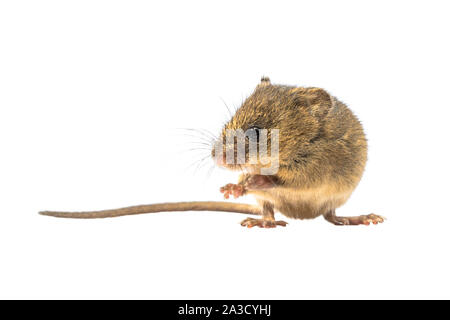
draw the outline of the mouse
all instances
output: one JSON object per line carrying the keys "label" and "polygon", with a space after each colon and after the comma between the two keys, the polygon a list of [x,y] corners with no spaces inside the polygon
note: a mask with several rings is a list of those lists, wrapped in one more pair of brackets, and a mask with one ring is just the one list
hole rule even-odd
{"label": "mouse", "polygon": [[[148,204],[107,210],[76,212],[52,211],[40,211],[41,215],[65,218],[105,218],[147,213],[170,211],[215,211],[232,212],[253,215],[240,222],[241,226],[266,228],[285,227],[287,222],[275,219],[275,213],[279,213],[290,219],[313,219],[320,216],[334,225],[341,226],[378,224],[384,222],[385,218],[374,213],[355,216],[336,216],[336,209],[345,204],[361,180],[367,162],[368,144],[361,122],[346,105],[324,89],[316,87],[306,87],[272,84],[268,77],[263,76],[251,95],[239,107],[222,129],[218,139],[211,148],[211,156],[216,166],[229,170],[240,172],[237,182],[226,184],[219,190],[227,201],[200,201]],[[252,196],[256,199],[256,204],[228,202],[231,196],[237,198]]]}

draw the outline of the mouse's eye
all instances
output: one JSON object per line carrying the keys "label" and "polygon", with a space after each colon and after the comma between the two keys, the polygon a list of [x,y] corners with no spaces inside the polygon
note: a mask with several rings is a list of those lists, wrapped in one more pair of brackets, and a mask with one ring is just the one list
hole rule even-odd
{"label": "mouse's eye", "polygon": [[260,128],[256,126],[253,126],[249,128],[246,133],[250,140],[251,139],[257,139],[255,140],[259,141],[260,133],[261,128]]}

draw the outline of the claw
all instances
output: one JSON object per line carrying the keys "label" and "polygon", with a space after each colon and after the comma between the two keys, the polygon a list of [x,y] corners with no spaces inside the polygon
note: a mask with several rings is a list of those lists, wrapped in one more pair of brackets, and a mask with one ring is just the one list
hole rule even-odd
{"label": "claw", "polygon": [[237,198],[245,194],[245,189],[243,185],[239,184],[232,184],[230,183],[220,188],[220,192],[224,194],[224,198],[227,199],[229,199],[230,195],[233,195],[234,198]]}

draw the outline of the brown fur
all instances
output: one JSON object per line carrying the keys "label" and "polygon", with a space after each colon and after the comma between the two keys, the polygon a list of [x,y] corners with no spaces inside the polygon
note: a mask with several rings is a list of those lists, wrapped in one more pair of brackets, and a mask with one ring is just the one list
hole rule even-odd
{"label": "brown fur", "polygon": [[[341,102],[321,88],[305,88],[271,84],[267,78],[263,78],[251,96],[247,98],[224,128],[223,135],[226,129],[241,129],[245,131],[254,126],[266,129],[279,129],[279,170],[277,174],[278,184],[275,188],[249,191],[262,204],[267,201],[274,205],[275,210],[289,217],[298,219],[313,218],[331,211],[345,203],[361,179],[367,158],[367,143],[361,124],[352,112]],[[258,165],[247,164],[240,166],[251,173],[258,169]],[[236,165],[225,165],[230,169],[237,169]]]}

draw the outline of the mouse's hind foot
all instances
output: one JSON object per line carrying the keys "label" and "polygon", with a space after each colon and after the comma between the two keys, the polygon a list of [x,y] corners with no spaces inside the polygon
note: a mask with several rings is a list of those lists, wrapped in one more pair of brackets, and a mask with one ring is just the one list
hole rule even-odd
{"label": "mouse's hind foot", "polygon": [[279,220],[280,221],[264,219],[247,218],[241,222],[241,226],[251,228],[255,226],[257,226],[261,228],[274,228],[278,226],[283,226],[284,228],[287,224],[286,222]]}
{"label": "mouse's hind foot", "polygon": [[331,223],[332,223],[336,225],[362,225],[362,224],[366,225],[382,223],[386,220],[384,217],[374,214],[364,215],[349,217],[342,217],[336,216],[334,210],[324,214],[324,218]]}

